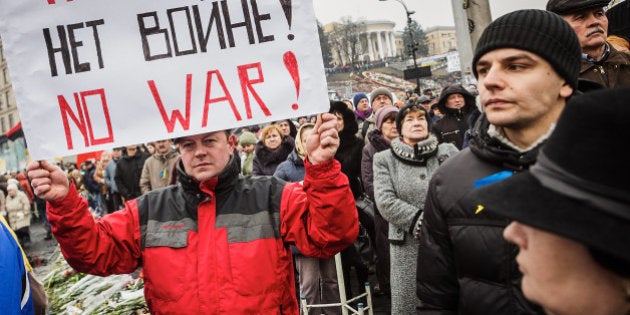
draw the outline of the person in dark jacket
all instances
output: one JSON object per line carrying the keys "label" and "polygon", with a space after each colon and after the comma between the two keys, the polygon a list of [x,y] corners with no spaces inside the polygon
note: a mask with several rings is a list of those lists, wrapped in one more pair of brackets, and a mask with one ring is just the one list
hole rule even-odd
{"label": "person in dark jacket", "polygon": [[125,147],[122,158],[117,162],[115,170],[115,180],[118,191],[125,202],[135,198],[141,195],[140,180],[144,163],[149,156],[147,152],[140,151],[137,145],[131,145]]}
{"label": "person in dark jacket", "polygon": [[577,89],[580,58],[579,41],[570,26],[556,14],[541,10],[519,10],[505,15],[495,20],[485,29],[477,45],[473,60],[473,71],[478,80],[479,97],[484,113],[477,121],[471,134],[470,145],[448,160],[433,174],[425,202],[421,229],[417,271],[417,295],[421,302],[418,308],[420,314],[542,314],[542,310],[525,299],[520,289],[521,274],[514,259],[518,249],[504,240],[501,234],[508,221],[476,215],[477,204],[463,204],[457,202],[472,189],[512,173],[526,170],[535,162],[539,150],[549,136],[565,106],[566,101]]}
{"label": "person in dark jacket", "polygon": [[547,4],[546,9],[559,15],[570,24],[579,39],[582,51],[580,78],[596,82],[605,87],[613,87],[630,86],[630,54],[619,51],[607,42],[607,35],[609,22],[603,8],[611,2],[607,0],[581,0],[577,1],[555,0],[549,0]]}
{"label": "person in dark jacket", "polygon": [[435,122],[432,126],[431,132],[437,137],[439,143],[453,143],[457,148],[461,150],[463,146],[465,133],[469,128],[469,122],[471,114],[477,110],[475,104],[475,97],[471,94],[460,84],[455,84],[444,87],[436,104],[443,117]]}
{"label": "person in dark jacket", "polygon": [[341,172],[339,163],[333,159],[339,142],[334,115],[323,114],[307,141],[304,183],[289,183],[270,176],[239,176],[239,163],[235,156],[236,139],[228,130],[185,136],[174,140],[182,156],[177,166],[179,184],[150,192],[125,204],[125,208],[95,221],[89,213],[85,199],[81,198],[60,169],[44,161],[28,164],[27,171],[37,195],[48,202],[48,214],[56,238],[66,259],[75,270],[101,276],[132,272],[142,265],[144,274],[144,298],[151,314],[266,314],[299,315],[294,284],[290,244],[294,244],[306,255],[324,258],[331,257],[352,243],[358,233],[358,221],[347,179]]}
{"label": "person in dark jacket", "polygon": [[[377,153],[391,148],[391,141],[399,136],[395,121],[399,108],[395,106],[389,105],[381,109],[375,116],[376,129],[370,132],[368,135],[369,142],[366,143],[362,151],[361,170],[361,176],[364,189],[369,198],[374,202],[374,196],[373,157]],[[390,258],[388,234],[388,227],[389,223],[384,219],[375,204],[374,222],[375,232],[374,240],[375,258],[375,271],[378,282],[374,289],[376,294],[390,294]]]}
{"label": "person in dark jacket", "polygon": [[[363,188],[360,180],[361,172],[361,156],[364,143],[362,139],[357,136],[358,126],[354,114],[343,102],[337,101],[331,101],[329,112],[335,115],[337,119],[337,130],[339,134],[340,141],[340,145],[334,158],[339,161],[341,165],[343,173],[348,177],[352,193],[355,200],[363,193]],[[353,266],[357,276],[358,285],[361,291],[364,291],[364,284],[368,278],[368,265],[361,257],[355,246],[350,246],[341,252],[346,293],[348,297],[352,296],[352,292],[350,282],[350,271]],[[359,219],[363,228],[367,229],[369,235],[373,235],[373,223],[359,212]]]}
{"label": "person in dark jacket", "polygon": [[285,160],[294,148],[294,139],[290,136],[283,136],[283,133],[279,125],[272,124],[263,128],[260,140],[256,145],[255,152],[255,156],[253,162],[253,175],[273,175],[278,165]]}

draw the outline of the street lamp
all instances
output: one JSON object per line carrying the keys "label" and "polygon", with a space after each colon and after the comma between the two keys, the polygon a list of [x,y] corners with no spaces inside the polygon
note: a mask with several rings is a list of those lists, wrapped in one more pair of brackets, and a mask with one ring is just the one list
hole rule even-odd
{"label": "street lamp", "polygon": [[[416,51],[418,50],[418,46],[414,40],[412,26],[411,28],[412,20],[411,16],[417,12],[408,10],[406,4],[401,0],[394,0],[398,2],[403,6],[407,16],[407,26],[409,34],[410,43],[409,46],[413,59],[414,69],[418,69],[416,58]],[[420,81],[419,77],[416,77],[416,81],[418,93],[419,95],[420,89]],[[388,1],[386,0],[378,0],[381,1]]]}

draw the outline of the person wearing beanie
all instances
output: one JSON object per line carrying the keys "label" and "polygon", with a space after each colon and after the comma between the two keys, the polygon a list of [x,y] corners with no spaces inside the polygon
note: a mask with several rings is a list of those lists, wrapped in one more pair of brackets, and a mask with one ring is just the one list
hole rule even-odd
{"label": "person wearing beanie", "polygon": [[368,97],[365,93],[357,93],[353,98],[354,112],[357,118],[357,123],[359,124],[367,119],[371,115],[372,111]]}
{"label": "person wearing beanie", "polygon": [[440,143],[453,143],[457,148],[461,150],[463,146],[465,132],[469,129],[470,116],[477,110],[475,103],[475,97],[471,94],[460,84],[455,84],[444,87],[436,104],[438,108],[444,116],[434,124],[431,131],[437,138]]}
{"label": "person wearing beanie", "polygon": [[[384,106],[375,116],[375,122],[376,128],[367,135],[369,140],[362,149],[361,168],[361,178],[365,192],[370,200],[374,201],[374,194],[373,157],[377,153],[391,148],[391,141],[400,135],[396,129],[395,118],[400,109],[394,106]],[[374,242],[374,249],[376,254],[375,271],[378,283],[374,288],[375,294],[390,294],[390,257],[388,233],[388,223],[381,215],[377,207],[375,207],[374,220],[375,233]]]}
{"label": "person wearing beanie", "polygon": [[[581,55],[580,78],[596,82],[605,87],[630,86],[630,54],[619,51],[607,42],[609,21],[603,8],[609,4],[610,0],[548,0],[546,7],[547,11],[556,13],[569,23],[579,39],[582,53]],[[627,24],[628,20],[623,22]]]}
{"label": "person wearing beanie", "polygon": [[415,278],[408,276],[415,273],[417,266],[418,240],[413,237],[413,232],[421,216],[425,198],[432,175],[445,160],[459,151],[452,143],[438,143],[437,138],[430,133],[430,122],[428,113],[424,107],[414,104],[409,104],[402,107],[395,118],[396,127],[400,135],[392,140],[390,149],[375,154],[373,167],[374,177],[374,195],[377,207],[385,220],[389,223],[388,238],[390,242],[391,276],[391,314],[413,314],[419,302],[415,294]]}
{"label": "person wearing beanie", "polygon": [[630,88],[615,88],[597,91],[574,97],[569,101],[545,147],[541,150],[538,160],[529,170],[474,190],[467,196],[481,211],[480,216],[499,216],[513,220],[503,231],[504,238],[519,247],[517,261],[521,270],[526,270],[521,284],[525,297],[539,304],[550,314],[630,314],[630,197],[630,185],[626,182],[630,175],[629,154],[618,150],[617,139],[627,139],[630,135],[627,122],[630,118],[630,108],[626,102],[630,97]]}
{"label": "person wearing beanie", "polygon": [[373,90],[370,94],[370,102],[372,110],[372,114],[364,121],[360,123],[359,128],[362,138],[367,142],[367,134],[371,131],[375,129],[374,116],[379,110],[385,106],[394,104],[394,100],[393,95],[388,89],[383,87],[380,87]]}
{"label": "person wearing beanie", "polygon": [[254,150],[258,140],[254,134],[250,132],[243,132],[239,138],[239,145],[241,148],[241,174],[246,175],[252,175],[253,170]]}
{"label": "person wearing beanie", "polygon": [[623,52],[630,53],[630,1],[623,1],[625,2],[618,3],[608,10],[606,11],[606,15],[609,21],[608,36],[607,42],[613,46],[616,49]]}
{"label": "person wearing beanie", "polygon": [[476,205],[462,198],[471,190],[506,175],[527,170],[536,160],[540,148],[544,146],[566,104],[566,100],[573,95],[577,87],[581,51],[578,38],[569,24],[556,14],[543,10],[516,10],[498,18],[488,25],[479,39],[473,58],[472,70],[478,81],[479,101],[482,113],[471,129],[469,145],[447,161],[433,174],[424,206],[424,215],[420,225],[417,275],[417,296],[421,301],[418,314],[437,313],[480,314],[543,314],[543,310],[525,299],[519,287],[522,274],[515,266],[516,247],[506,242],[500,235],[507,221],[476,213]]}

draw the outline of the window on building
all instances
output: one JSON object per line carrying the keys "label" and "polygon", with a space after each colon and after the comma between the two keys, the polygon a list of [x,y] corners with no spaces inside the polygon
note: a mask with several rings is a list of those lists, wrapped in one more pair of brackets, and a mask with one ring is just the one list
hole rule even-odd
{"label": "window on building", "polygon": [[1,129],[3,134],[7,131],[6,126],[5,117],[1,117],[0,119]]}
{"label": "window on building", "polygon": [[7,81],[9,81],[8,76],[8,70],[9,69],[5,68],[3,70],[3,79],[5,84],[6,84],[10,83]]}
{"label": "window on building", "polygon": [[5,92],[5,96],[7,107],[8,108],[9,108],[11,104],[10,99],[10,91],[6,91],[8,92]]}
{"label": "window on building", "polygon": [[13,127],[14,125],[14,121],[13,114],[9,114],[9,128]]}

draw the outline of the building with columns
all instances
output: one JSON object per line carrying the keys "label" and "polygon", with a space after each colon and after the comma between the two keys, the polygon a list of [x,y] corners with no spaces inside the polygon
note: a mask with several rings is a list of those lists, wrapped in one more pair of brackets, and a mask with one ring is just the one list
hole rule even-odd
{"label": "building with columns", "polygon": [[[395,23],[391,21],[381,20],[376,20],[368,21],[363,20],[352,23],[356,26],[353,36],[357,36],[352,40],[344,40],[348,43],[357,43],[357,47],[354,51],[356,54],[356,60],[361,63],[364,63],[387,60],[399,57],[403,52],[403,34],[394,30]],[[336,37],[350,36],[343,33],[344,24],[333,22],[323,26],[324,33],[328,36],[330,41],[332,42],[331,38]],[[342,52],[340,47],[331,42],[331,52],[333,64],[338,65],[347,65],[350,61],[346,53]],[[342,47],[346,50],[350,48]]]}
{"label": "building with columns", "polygon": [[449,26],[436,26],[427,29],[424,31],[427,39],[428,50],[429,56],[441,55],[453,50],[457,50],[457,41],[455,31],[455,27]]}

